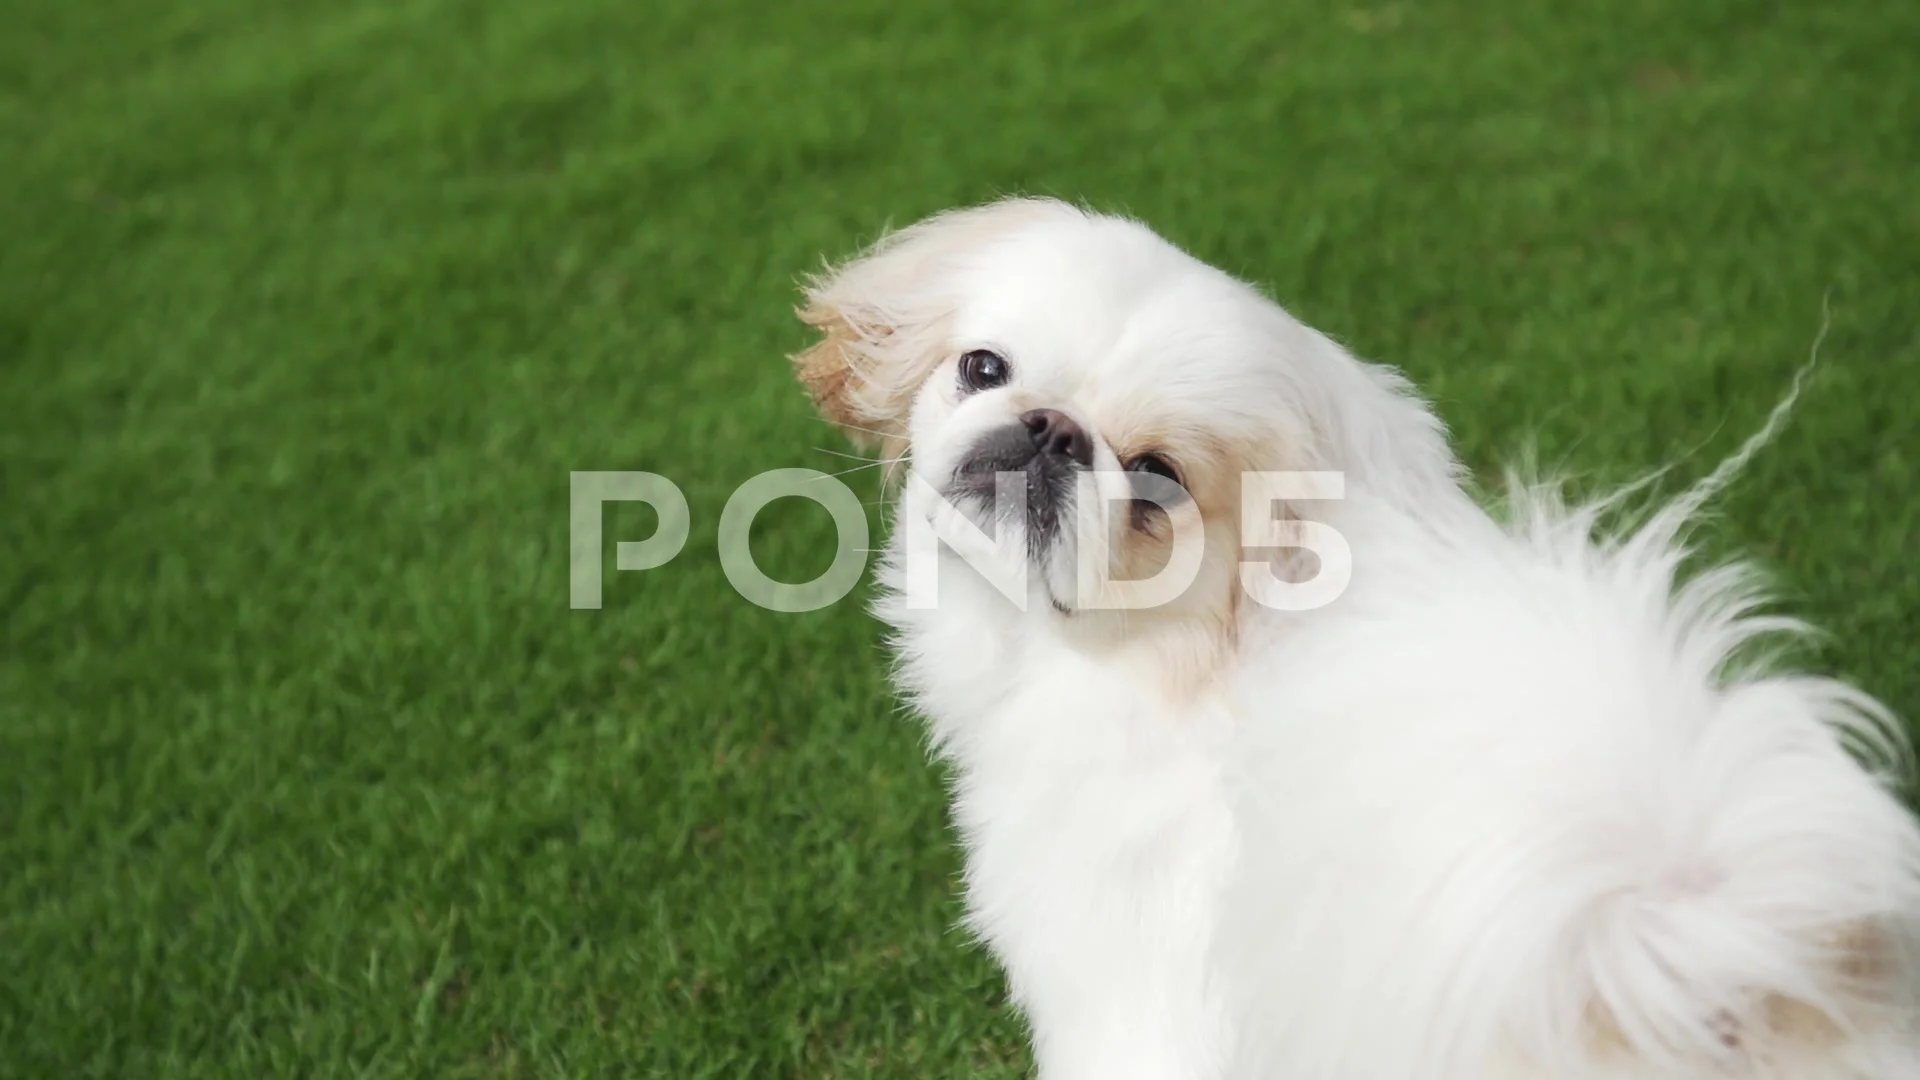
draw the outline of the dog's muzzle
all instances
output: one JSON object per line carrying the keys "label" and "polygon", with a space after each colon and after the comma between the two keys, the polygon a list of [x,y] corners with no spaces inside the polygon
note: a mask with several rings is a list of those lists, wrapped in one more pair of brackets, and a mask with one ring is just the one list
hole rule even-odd
{"label": "dog's muzzle", "polygon": [[998,473],[1024,473],[1026,482],[1025,507],[994,506],[994,518],[1004,520],[1024,510],[1030,552],[1037,554],[1049,547],[1058,534],[1067,508],[1071,507],[1077,475],[1092,465],[1092,441],[1083,428],[1068,415],[1053,409],[1038,409],[1022,414],[1016,422],[991,430],[977,441],[955,470],[952,493],[977,498],[992,506],[997,494]]}

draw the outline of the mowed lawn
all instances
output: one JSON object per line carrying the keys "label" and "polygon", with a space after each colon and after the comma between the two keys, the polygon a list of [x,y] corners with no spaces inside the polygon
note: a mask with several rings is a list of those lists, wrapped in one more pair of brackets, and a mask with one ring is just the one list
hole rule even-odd
{"label": "mowed lawn", "polygon": [[[917,726],[889,701],[879,634],[855,597],[810,615],[761,611],[727,587],[713,539],[727,494],[764,469],[850,465],[787,373],[797,276],[929,211],[1011,192],[1054,194],[1136,214],[1369,356],[1402,365],[1435,400],[1469,461],[1487,472],[1528,447],[1593,490],[1676,460],[1675,481],[1699,476],[1759,424],[1807,353],[1829,294],[1833,327],[1796,422],[1720,506],[1707,546],[1762,558],[1793,608],[1832,633],[1812,659],[1920,717],[1920,4],[1629,1],[1580,18],[1547,1],[1018,5],[631,0],[11,0],[0,17],[0,1077],[1017,1077],[1027,1069],[1021,1029],[992,965],[954,929],[956,858]],[[692,538],[674,563],[647,573],[613,573],[612,540],[645,537],[654,517],[638,505],[609,513],[604,609],[568,609],[568,473],[643,468],[675,479],[692,503]],[[754,547],[770,573],[801,580],[826,567],[835,536],[825,510],[788,499],[767,510]]]}

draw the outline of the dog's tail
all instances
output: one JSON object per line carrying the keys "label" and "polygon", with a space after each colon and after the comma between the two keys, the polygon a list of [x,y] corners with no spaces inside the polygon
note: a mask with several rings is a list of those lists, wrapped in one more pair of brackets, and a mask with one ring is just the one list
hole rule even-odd
{"label": "dog's tail", "polygon": [[1589,833],[1588,840],[1621,845],[1607,859],[1593,859],[1557,882],[1564,890],[1557,929],[1546,934],[1533,975],[1515,984],[1543,991],[1536,1000],[1512,1000],[1527,1056],[1546,1064],[1548,1076],[1763,1077],[1779,1080],[1909,1080],[1920,1075],[1920,1032],[1915,1032],[1920,902],[1920,834],[1887,785],[1871,782],[1844,749],[1845,742],[1876,748],[1882,764],[1901,752],[1883,711],[1865,696],[1829,680],[1795,676],[1751,679],[1728,687],[1722,705],[1681,758],[1657,769],[1673,786]]}
{"label": "dog's tail", "polygon": [[1920,832],[1898,795],[1912,758],[1903,731],[1877,701],[1837,681],[1796,672],[1787,655],[1803,626],[1770,612],[1757,573],[1737,563],[1687,575],[1685,536],[1693,519],[1783,427],[1811,364],[1762,429],[1701,482],[1659,509],[1621,526],[1617,499],[1569,508],[1551,487],[1517,485],[1504,533],[1474,531],[1439,551],[1371,538],[1373,559],[1339,614],[1286,641],[1284,674],[1242,699],[1227,772],[1242,855],[1222,909],[1218,963],[1239,1011],[1237,1075],[1386,1080],[1913,1080],[1920,1077]]}
{"label": "dog's tail", "polygon": [[1783,429],[1814,367],[1829,323],[1824,319],[1809,356],[1761,428],[1705,477],[1624,534],[1610,539],[1599,522],[1611,505],[1567,510],[1541,488],[1515,495],[1518,534],[1613,599],[1632,598],[1690,668],[1713,673],[1713,704],[1674,703],[1674,718],[1697,727],[1690,738],[1667,745],[1676,758],[1647,769],[1672,781],[1656,814],[1631,813],[1613,823],[1624,846],[1603,873],[1567,891],[1573,903],[1536,985],[1554,988],[1532,1008],[1534,1049],[1545,1059],[1578,1046],[1585,1068],[1563,1060],[1555,1076],[1584,1076],[1610,1061],[1632,1076],[1749,1076],[1801,1080],[1902,1080],[1920,1077],[1920,832],[1898,794],[1914,777],[1911,747],[1897,720],[1873,698],[1834,680],[1792,673],[1780,660],[1784,645],[1807,630],[1795,620],[1763,612],[1767,599],[1753,570],[1734,563],[1681,580],[1685,534],[1697,517]]}

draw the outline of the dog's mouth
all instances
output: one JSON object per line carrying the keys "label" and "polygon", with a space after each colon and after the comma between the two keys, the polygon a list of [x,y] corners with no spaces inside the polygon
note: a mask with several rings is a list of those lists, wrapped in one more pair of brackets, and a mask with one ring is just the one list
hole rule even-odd
{"label": "dog's mouth", "polygon": [[[945,493],[965,509],[976,511],[976,522],[991,532],[1006,524],[1024,528],[1030,559],[1043,560],[1057,545],[1073,510],[1077,480],[1086,467],[1065,454],[1038,449],[1026,426],[1018,423],[994,430],[981,438],[956,467]],[[1008,475],[1023,492],[1017,497],[1002,485],[1001,475]]]}

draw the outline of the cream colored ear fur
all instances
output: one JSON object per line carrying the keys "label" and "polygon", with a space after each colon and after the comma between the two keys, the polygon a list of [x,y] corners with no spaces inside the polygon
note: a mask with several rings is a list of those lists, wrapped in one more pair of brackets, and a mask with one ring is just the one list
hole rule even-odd
{"label": "cream colored ear fur", "polygon": [[849,262],[810,279],[798,317],[823,335],[817,343],[791,357],[797,374],[823,417],[843,429],[858,445],[884,445],[891,456],[905,448],[905,423],[914,398],[927,377],[958,350],[951,334],[952,316],[961,299],[965,276],[984,250],[1024,225],[1059,215],[1078,215],[1082,212],[1056,200],[1017,198],[939,214],[886,236]]}

